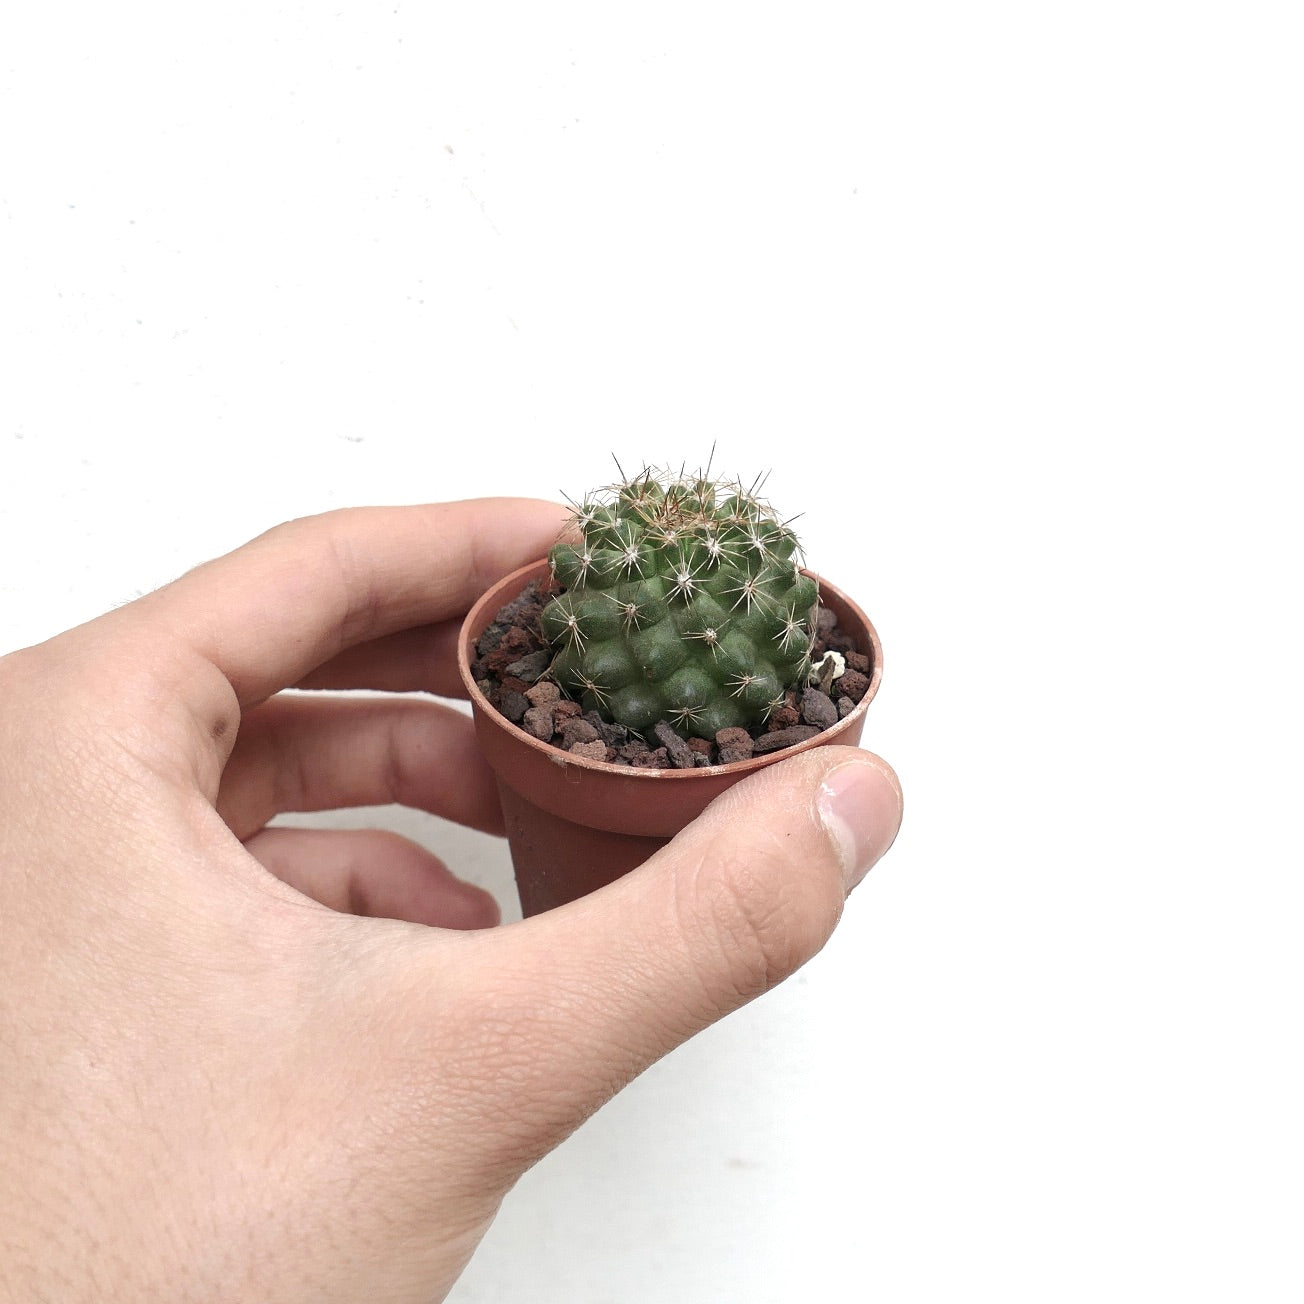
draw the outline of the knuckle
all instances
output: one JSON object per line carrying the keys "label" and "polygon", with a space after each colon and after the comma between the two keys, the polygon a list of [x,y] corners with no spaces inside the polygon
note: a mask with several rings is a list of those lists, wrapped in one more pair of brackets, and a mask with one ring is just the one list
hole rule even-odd
{"label": "knuckle", "polygon": [[294,518],[277,524],[253,541],[253,545],[277,551],[311,569],[319,578],[325,590],[332,590],[339,596],[340,648],[351,646],[372,631],[384,604],[384,595],[359,552],[358,525],[367,518],[368,508],[346,507]]}
{"label": "knuckle", "polygon": [[309,520],[310,538],[320,549],[339,594],[342,612],[339,638],[340,648],[346,648],[368,636],[376,626],[384,606],[384,594],[360,554],[356,526],[361,509],[338,509]]}

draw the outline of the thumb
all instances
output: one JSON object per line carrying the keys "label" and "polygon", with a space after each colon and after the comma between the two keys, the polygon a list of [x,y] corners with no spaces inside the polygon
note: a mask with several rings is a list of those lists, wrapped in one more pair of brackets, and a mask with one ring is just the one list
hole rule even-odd
{"label": "thumb", "polygon": [[[581,901],[477,938],[488,945],[475,958],[491,970],[478,975],[494,994],[494,1022],[512,1044],[510,1072],[478,1064],[482,1106],[514,1109],[516,1154],[499,1156],[508,1166],[532,1162],[646,1067],[689,1037],[791,975],[824,946],[840,916],[847,893],[893,842],[902,816],[901,790],[893,772],[881,759],[855,748],[820,747],[758,772],[733,787],[641,868]],[[520,1114],[522,1092],[540,1126],[533,1137]],[[517,1093],[514,1101],[493,1101],[495,1081]]]}

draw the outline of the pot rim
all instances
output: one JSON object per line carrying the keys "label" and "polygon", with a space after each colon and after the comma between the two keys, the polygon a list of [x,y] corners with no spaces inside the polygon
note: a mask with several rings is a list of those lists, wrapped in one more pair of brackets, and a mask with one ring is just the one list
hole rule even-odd
{"label": "pot rim", "polygon": [[813,737],[781,749],[741,761],[681,770],[623,766],[563,751],[535,737],[506,718],[481,691],[470,671],[470,649],[493,618],[482,619],[491,602],[495,611],[512,599],[503,596],[510,588],[514,597],[532,580],[551,576],[550,564],[544,557],[499,578],[473,605],[461,624],[457,648],[457,667],[468,698],[479,715],[509,735],[514,742],[528,746],[555,765],[614,775],[628,781],[685,782],[697,778],[715,778],[722,775],[743,775],[812,748],[834,743],[864,716],[880,685],[883,667],[883,650],[877,631],[862,609],[844,592],[809,568],[802,568],[802,573],[815,579],[822,592],[831,591],[868,633],[872,660],[869,688],[850,713]]}

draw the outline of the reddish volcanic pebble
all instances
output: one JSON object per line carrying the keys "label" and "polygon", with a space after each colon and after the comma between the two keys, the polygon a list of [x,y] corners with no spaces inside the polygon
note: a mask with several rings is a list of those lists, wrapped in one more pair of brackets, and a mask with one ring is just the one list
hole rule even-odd
{"label": "reddish volcanic pebble", "polygon": [[766,732],[771,734],[777,732],[783,731],[798,724],[800,720],[800,715],[796,708],[791,706],[785,706],[775,711],[769,718]]}
{"label": "reddish volcanic pebble", "polygon": [[739,761],[751,759],[754,751],[754,740],[748,731],[739,727],[730,727],[716,732],[715,739],[718,751],[717,764],[729,764]]}
{"label": "reddish volcanic pebble", "polygon": [[536,650],[537,644],[526,631],[516,627],[509,627],[498,646],[483,658],[485,667],[500,677],[509,666],[520,660],[522,656]]}
{"label": "reddish volcanic pebble", "polygon": [[600,740],[598,730],[591,724],[582,718],[572,717],[561,722],[558,730],[561,736],[562,745],[568,749],[572,749],[577,744],[588,744],[596,740]]}
{"label": "reddish volcanic pebble", "polygon": [[715,736],[716,745],[720,748],[750,748],[753,743],[752,735],[745,729],[740,727],[728,727],[718,731]]}
{"label": "reddish volcanic pebble", "polygon": [[848,669],[834,683],[835,691],[841,696],[848,697],[858,703],[868,689],[870,681],[868,677],[859,671]]}
{"label": "reddish volcanic pebble", "polygon": [[560,688],[556,683],[549,681],[541,681],[523,690],[525,695],[533,706],[544,706],[556,703],[560,700]]}

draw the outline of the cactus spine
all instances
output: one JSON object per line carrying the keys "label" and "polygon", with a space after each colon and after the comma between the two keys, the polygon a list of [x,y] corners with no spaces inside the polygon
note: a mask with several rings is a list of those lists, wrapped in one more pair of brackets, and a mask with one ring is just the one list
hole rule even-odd
{"label": "cactus spine", "polygon": [[548,554],[554,580],[565,590],[548,603],[541,616],[542,631],[554,654],[550,674],[569,695],[607,719],[644,734],[664,719],[682,736],[712,737],[721,728],[759,724],[783,702],[785,689],[801,683],[809,673],[818,594],[815,580],[801,573],[799,540],[766,503],[738,482],[679,476],[647,468],[634,478],[598,491],[575,508],[572,524],[579,540],[556,545]]}

